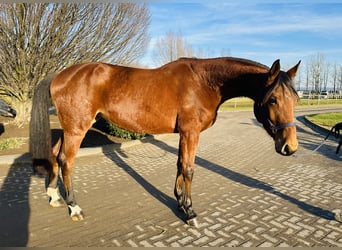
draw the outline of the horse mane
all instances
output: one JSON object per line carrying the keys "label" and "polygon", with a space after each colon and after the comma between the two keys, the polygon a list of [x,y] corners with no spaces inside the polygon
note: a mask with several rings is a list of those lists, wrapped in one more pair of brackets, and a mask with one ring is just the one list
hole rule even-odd
{"label": "horse mane", "polygon": [[203,59],[191,58],[181,58],[177,61],[189,63],[194,72],[204,79],[207,84],[212,88],[216,90],[224,84],[227,79],[231,79],[240,76],[244,74],[244,68],[249,68],[248,73],[249,75],[254,71],[255,74],[264,73],[270,69],[267,66],[251,60],[239,58],[229,57],[220,57],[216,58]]}
{"label": "horse mane", "polygon": [[[231,57],[227,57],[207,58],[205,59],[193,57],[191,58],[186,57],[182,57],[177,60],[164,65],[161,67],[175,65],[183,63],[187,64],[192,70],[195,73],[203,79],[213,89],[218,90],[227,80],[227,75],[229,75],[231,79],[235,77],[254,77],[259,74],[267,72],[270,68],[267,66],[258,62],[247,59]],[[289,77],[285,72],[281,71],[275,83],[265,90],[264,95],[265,93],[262,103],[266,102],[269,98],[272,92],[277,86],[282,85],[284,92],[287,87],[292,94],[298,98],[299,97],[292,83],[292,81]],[[248,68],[248,73],[244,73],[244,68]]]}
{"label": "horse mane", "polygon": [[227,61],[231,61],[238,62],[242,64],[248,65],[252,65],[260,67],[267,69],[269,69],[269,67],[265,65],[258,62],[247,59],[232,57],[226,57],[208,58],[204,58],[190,57],[192,58],[186,57],[181,57],[177,60],[172,62],[201,62],[213,64],[214,63],[219,63],[223,64],[227,62]]}

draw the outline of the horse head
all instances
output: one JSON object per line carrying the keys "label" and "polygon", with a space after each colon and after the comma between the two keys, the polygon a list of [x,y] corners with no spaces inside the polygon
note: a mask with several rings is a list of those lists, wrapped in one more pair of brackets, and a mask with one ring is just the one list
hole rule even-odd
{"label": "horse head", "polygon": [[282,155],[286,155],[287,156],[292,154],[297,150],[298,144],[296,134],[296,130],[294,114],[294,107],[299,98],[293,86],[292,81],[296,74],[300,62],[292,68],[286,72],[280,70],[280,64],[278,59],[273,64],[267,75],[266,81],[259,97],[254,106],[254,113],[258,121],[263,124],[263,126],[269,135],[274,139],[276,151]]}

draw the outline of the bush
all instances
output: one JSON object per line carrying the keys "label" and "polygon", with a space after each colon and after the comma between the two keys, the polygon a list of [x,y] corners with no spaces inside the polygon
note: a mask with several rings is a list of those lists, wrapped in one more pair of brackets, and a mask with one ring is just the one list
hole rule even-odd
{"label": "bush", "polygon": [[114,124],[110,122],[107,122],[108,126],[109,134],[113,136],[119,137],[125,139],[130,139],[132,140],[139,139],[143,138],[146,134],[141,134],[133,132],[128,131],[124,129],[120,128]]}
{"label": "bush", "polygon": [[28,138],[16,137],[14,138],[9,138],[0,140],[0,151],[3,150],[15,149],[20,148],[23,144],[27,142]]}

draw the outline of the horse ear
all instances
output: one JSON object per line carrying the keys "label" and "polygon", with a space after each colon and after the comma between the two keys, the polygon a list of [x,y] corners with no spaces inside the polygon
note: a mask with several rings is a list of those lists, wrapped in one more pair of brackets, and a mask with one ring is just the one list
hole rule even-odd
{"label": "horse ear", "polygon": [[273,64],[270,70],[269,69],[268,78],[266,85],[267,86],[271,85],[278,76],[280,72],[280,61],[278,58]]}
{"label": "horse ear", "polygon": [[301,62],[301,59],[296,65],[287,71],[288,76],[292,79],[296,76],[296,73]]}

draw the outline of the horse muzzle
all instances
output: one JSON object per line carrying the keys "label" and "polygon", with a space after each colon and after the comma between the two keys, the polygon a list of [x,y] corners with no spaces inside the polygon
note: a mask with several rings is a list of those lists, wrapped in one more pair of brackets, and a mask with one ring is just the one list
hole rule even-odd
{"label": "horse muzzle", "polygon": [[275,148],[276,152],[284,156],[289,156],[296,152],[298,148],[298,143],[297,139],[295,135],[292,136],[288,138],[277,138],[277,135],[275,138]]}
{"label": "horse muzzle", "polygon": [[298,142],[296,136],[296,126],[295,122],[282,123],[278,125],[274,125],[269,119],[267,119],[270,133],[274,139],[275,143],[275,148],[276,152],[284,156],[289,156],[296,152],[298,147]]}
{"label": "horse muzzle", "polygon": [[276,149],[277,153],[278,153],[284,156],[289,156],[296,152],[298,147],[297,145],[294,146],[287,143],[284,143],[281,147],[277,147],[276,145]]}

